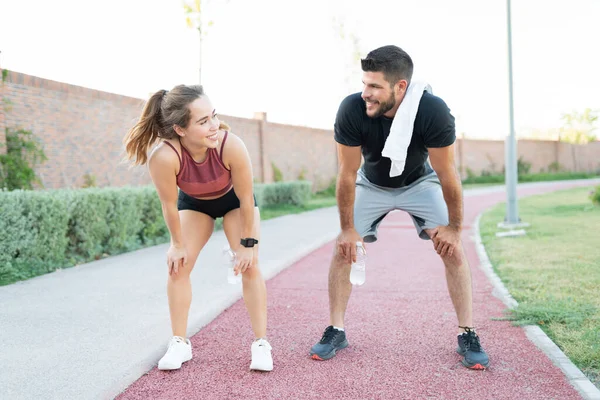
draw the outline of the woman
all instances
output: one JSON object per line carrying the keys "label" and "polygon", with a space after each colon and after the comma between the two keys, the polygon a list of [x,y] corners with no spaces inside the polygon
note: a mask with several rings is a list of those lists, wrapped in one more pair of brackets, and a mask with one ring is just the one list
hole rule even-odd
{"label": "woman", "polygon": [[[223,216],[223,227],[230,246],[236,253],[235,274],[242,273],[243,295],[256,339],[251,346],[252,361],[250,368],[256,370],[271,371],[273,367],[270,345],[266,339],[267,310],[266,305],[266,286],[258,266],[258,248],[260,215],[253,193],[253,178],[249,154],[241,139],[228,131],[228,126],[220,121],[210,100],[204,93],[202,86],[178,85],[170,91],[160,90],[149,98],[138,122],[128,133],[124,140],[128,159],[139,165],[148,164],[149,172],[161,202],[163,215],[171,237],[170,246],[167,253],[168,278],[167,289],[173,337],[169,343],[167,353],[159,360],[158,368],[164,370],[177,369],[192,357],[191,342],[186,338],[187,322],[192,294],[190,275],[199,254],[213,232],[215,219]],[[160,138],[160,142],[147,157],[148,149]]]}

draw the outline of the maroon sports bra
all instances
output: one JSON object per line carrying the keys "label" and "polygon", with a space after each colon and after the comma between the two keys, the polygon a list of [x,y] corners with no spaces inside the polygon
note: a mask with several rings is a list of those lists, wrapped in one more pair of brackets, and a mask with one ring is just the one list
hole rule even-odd
{"label": "maroon sports bra", "polygon": [[180,170],[176,177],[177,186],[185,193],[193,197],[211,197],[220,196],[228,192],[232,187],[231,171],[226,168],[222,160],[222,154],[224,145],[228,135],[226,130],[219,151],[210,147],[207,151],[207,155],[205,160],[199,163],[194,160],[186,148],[180,142],[181,148],[181,155],[171,143],[165,141],[177,154],[180,161]]}

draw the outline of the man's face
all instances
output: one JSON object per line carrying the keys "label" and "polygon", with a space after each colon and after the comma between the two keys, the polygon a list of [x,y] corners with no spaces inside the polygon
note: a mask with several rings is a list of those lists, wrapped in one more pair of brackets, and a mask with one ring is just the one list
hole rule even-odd
{"label": "man's face", "polygon": [[383,72],[376,72],[368,71],[363,73],[363,89],[361,97],[362,97],[366,104],[366,112],[369,117],[373,118],[377,118],[386,113],[394,108],[396,102],[396,98],[393,90],[388,81],[386,81]]}

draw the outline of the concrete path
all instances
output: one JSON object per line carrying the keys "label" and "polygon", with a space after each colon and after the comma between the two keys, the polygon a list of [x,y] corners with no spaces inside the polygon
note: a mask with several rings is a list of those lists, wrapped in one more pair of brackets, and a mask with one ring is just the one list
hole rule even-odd
{"label": "concrete path", "polygon": [[[166,273],[165,256],[168,245],[160,245],[78,266],[0,288],[0,367],[0,399],[104,399],[113,397],[154,366],[164,351],[166,342],[171,335],[166,290]],[[261,265],[267,280],[302,257],[335,237],[339,231],[336,210],[329,208],[298,215],[290,215],[261,223]],[[226,242],[224,232],[215,233],[201,254],[192,273],[193,296],[188,331],[190,337],[241,297],[241,285],[229,285],[226,280],[226,269],[221,263],[221,251]]]}
{"label": "concrete path", "polygon": [[[199,259],[193,275],[194,296],[189,329],[196,357],[177,373],[164,373],[152,368],[164,351],[170,332],[165,288],[166,270],[164,263],[166,246],[159,246],[102,260],[0,288],[0,338],[3,344],[0,354],[0,365],[11,365],[0,373],[1,398],[17,399],[78,399],[113,398],[146,372],[151,371],[122,393],[121,398],[306,398],[337,393],[340,398],[406,398],[402,393],[418,398],[473,398],[503,393],[497,390],[512,388],[506,394],[528,398],[579,398],[560,370],[528,340],[522,330],[490,319],[502,315],[502,302],[490,296],[492,286],[479,268],[470,228],[477,214],[504,198],[502,186],[466,191],[465,243],[474,274],[476,297],[476,324],[494,363],[489,371],[478,375],[460,368],[454,350],[455,317],[447,294],[441,265],[429,242],[420,241],[403,213],[392,213],[381,229],[380,241],[370,247],[368,283],[355,291],[350,303],[347,323],[351,347],[329,362],[317,363],[307,357],[309,347],[316,342],[327,323],[326,276],[334,239],[338,232],[337,211],[334,207],[262,222],[261,263],[267,280],[289,266],[293,266],[269,281],[269,335],[274,346],[276,370],[270,374],[248,373],[250,329],[241,296],[241,287],[228,285],[219,255],[226,238],[220,231],[214,235]],[[520,195],[591,184],[589,180],[520,185]],[[533,357],[535,364],[521,362],[522,351]],[[364,391],[369,384],[377,390]]]}

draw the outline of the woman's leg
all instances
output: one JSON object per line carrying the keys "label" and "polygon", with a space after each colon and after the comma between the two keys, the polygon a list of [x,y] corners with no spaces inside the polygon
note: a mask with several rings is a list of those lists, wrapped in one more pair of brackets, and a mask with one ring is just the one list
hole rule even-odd
{"label": "woman's leg", "polygon": [[[247,269],[242,275],[243,289],[243,296],[250,319],[255,338],[263,338],[266,336],[267,318],[267,303],[266,286],[257,261],[255,266]],[[223,225],[224,230],[231,248],[235,251],[240,246],[241,232],[241,226],[240,209],[238,208],[229,212],[224,216]],[[260,213],[258,207],[255,207],[254,230],[254,238],[260,241]],[[258,261],[258,249],[260,244],[254,246],[254,256]]]}
{"label": "woman's leg", "polygon": [[167,290],[173,335],[185,338],[187,329],[188,315],[192,297],[192,290],[191,286],[190,275],[200,251],[205,245],[213,232],[214,226],[214,220],[208,215],[198,212],[190,210],[183,210],[179,212],[181,225],[181,232],[187,254],[187,264],[180,268],[178,273],[169,275],[167,286]]}

